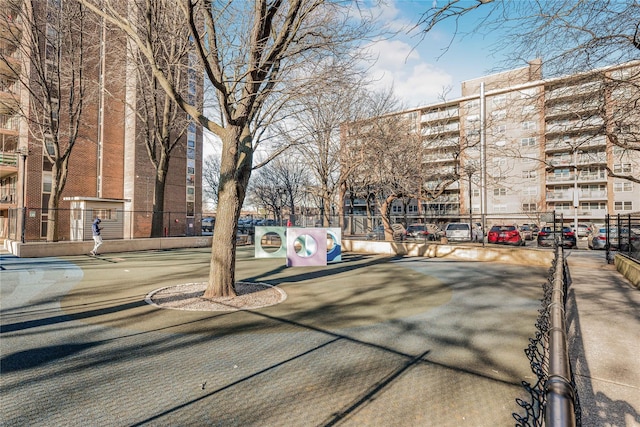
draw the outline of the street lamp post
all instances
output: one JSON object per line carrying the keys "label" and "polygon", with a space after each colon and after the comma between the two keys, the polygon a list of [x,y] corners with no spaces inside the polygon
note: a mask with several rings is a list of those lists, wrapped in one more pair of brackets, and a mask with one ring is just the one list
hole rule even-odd
{"label": "street lamp post", "polygon": [[26,164],[28,153],[28,148],[23,146],[19,149],[18,153],[20,154],[22,160],[21,175],[22,186],[21,193],[21,204],[22,211],[21,228],[21,242],[25,244],[25,237],[26,215]]}
{"label": "street lamp post", "polygon": [[472,231],[473,229],[473,223],[472,202],[472,177],[475,172],[474,168],[469,167],[466,171],[468,176],[468,181],[469,189],[468,187],[469,213],[469,226]]}
{"label": "street lamp post", "polygon": [[574,214],[574,231],[577,238],[578,232],[578,214],[579,202],[578,183],[577,178],[578,180],[577,154],[577,150],[574,150],[574,160],[573,158],[574,164],[574,192],[573,196]]}

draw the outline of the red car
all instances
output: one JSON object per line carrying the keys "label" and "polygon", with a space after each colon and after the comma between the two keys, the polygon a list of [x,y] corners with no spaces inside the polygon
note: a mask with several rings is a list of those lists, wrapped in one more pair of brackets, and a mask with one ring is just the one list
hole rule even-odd
{"label": "red car", "polygon": [[490,230],[487,238],[488,243],[505,244],[509,244],[513,245],[522,246],[526,244],[517,226],[515,225],[494,225]]}

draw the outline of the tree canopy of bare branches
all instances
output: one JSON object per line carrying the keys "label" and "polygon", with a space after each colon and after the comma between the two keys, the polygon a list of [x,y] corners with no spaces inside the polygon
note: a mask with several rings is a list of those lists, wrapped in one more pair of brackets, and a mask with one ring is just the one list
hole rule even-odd
{"label": "tree canopy of bare branches", "polygon": [[[30,151],[41,153],[50,167],[50,194],[48,202],[47,241],[59,241],[58,209],[67,180],[70,156],[78,140],[86,106],[95,100],[97,83],[89,79],[91,65],[98,63],[97,39],[96,22],[83,6],[75,2],[61,2],[57,5],[46,2],[30,1],[17,8],[19,15],[10,17],[3,13],[1,19],[11,19],[1,37],[6,44],[16,46],[20,49],[21,63],[11,60],[9,51],[0,49],[0,58],[20,79],[21,86],[29,93],[29,103],[20,107],[19,115],[26,119],[30,136]],[[9,24],[15,21],[21,22],[21,27]]]}
{"label": "tree canopy of bare branches", "polygon": [[[455,0],[436,1],[422,15],[416,25],[426,33],[445,20],[453,20],[457,23],[465,16],[473,12],[480,16],[473,31],[484,34],[499,29],[508,36],[490,47],[495,51],[507,48],[513,55],[504,65],[511,67],[518,63],[526,63],[534,57],[543,58],[545,78],[567,75],[582,74],[584,83],[594,79],[590,71],[640,59],[640,3],[635,0],[548,0],[544,1],[530,0],[511,1],[507,0],[478,0],[471,2]],[[612,74],[595,77],[603,83],[603,93],[613,94],[612,101],[603,96],[599,102],[598,114],[602,119],[602,125],[597,134],[606,136],[611,143],[624,151],[640,152],[640,118],[638,112],[640,88],[640,73],[637,68],[632,74],[619,79]],[[617,172],[607,167],[609,176],[640,183],[636,176]],[[567,148],[578,150],[583,142]],[[571,117],[577,121],[588,119],[583,117]]]}
{"label": "tree canopy of bare branches", "polygon": [[216,103],[210,111],[190,100],[166,72],[146,37],[148,24],[143,18],[150,10],[150,2],[130,1],[125,12],[121,10],[122,3],[114,0],[77,0],[125,32],[147,60],[158,83],[184,111],[221,139],[222,146],[216,227],[213,239],[209,285],[204,297],[234,296],[237,221],[251,174],[259,133],[284,106],[292,102],[308,83],[322,77],[315,73],[314,66],[331,57],[350,57],[356,45],[364,40],[371,29],[366,21],[352,15],[353,11],[348,4],[318,0],[198,2],[186,0],[168,2],[181,9],[183,25],[188,28],[195,52],[194,61],[205,75],[205,86],[213,88]]}

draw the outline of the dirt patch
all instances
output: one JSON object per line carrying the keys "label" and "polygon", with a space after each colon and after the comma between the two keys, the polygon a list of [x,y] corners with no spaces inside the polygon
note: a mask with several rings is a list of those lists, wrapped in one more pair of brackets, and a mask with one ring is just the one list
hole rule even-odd
{"label": "dirt patch", "polygon": [[256,309],[277,304],[285,300],[288,296],[282,289],[265,283],[253,282],[237,282],[235,286],[237,297],[224,297],[209,299],[203,297],[207,285],[206,281],[176,285],[155,290],[149,293],[145,299],[147,303],[161,308],[192,311],[232,311]]}

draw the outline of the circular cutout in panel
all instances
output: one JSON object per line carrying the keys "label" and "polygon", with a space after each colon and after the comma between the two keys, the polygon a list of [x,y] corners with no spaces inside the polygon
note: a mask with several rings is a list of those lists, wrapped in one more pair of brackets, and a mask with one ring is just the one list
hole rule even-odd
{"label": "circular cutout in panel", "polygon": [[327,252],[332,252],[337,244],[337,243],[334,235],[328,232],[327,235]]}
{"label": "circular cutout in panel", "polygon": [[317,251],[317,246],[316,242],[314,238],[308,235],[300,235],[295,239],[294,244],[294,249],[297,254],[301,257],[306,258],[313,256]]}
{"label": "circular cutout in panel", "polygon": [[270,231],[261,236],[260,244],[263,250],[267,253],[272,254],[278,251],[282,246],[282,242],[281,238],[279,234],[272,231]]}
{"label": "circular cutout in panel", "polygon": [[337,262],[341,261],[341,230],[338,228],[329,228],[326,230],[327,234],[327,262]]}

